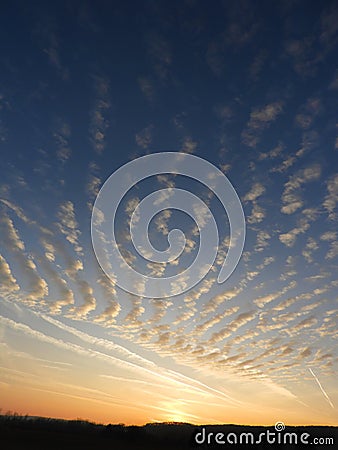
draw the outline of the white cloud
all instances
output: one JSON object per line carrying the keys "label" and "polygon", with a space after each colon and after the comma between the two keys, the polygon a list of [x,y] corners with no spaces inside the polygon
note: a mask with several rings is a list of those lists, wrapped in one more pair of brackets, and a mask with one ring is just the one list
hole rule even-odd
{"label": "white cloud", "polygon": [[137,145],[144,149],[148,148],[150,145],[152,141],[152,135],[154,127],[152,124],[145,128],[135,135],[135,138]]}
{"label": "white cloud", "polygon": [[244,196],[243,201],[253,201],[255,200],[263,194],[266,190],[264,186],[260,183],[255,183],[251,188],[249,192]]}
{"label": "white cloud", "polygon": [[12,274],[11,270],[9,265],[3,256],[0,253],[0,291],[2,295],[7,295],[20,289],[18,285],[16,280]]}
{"label": "white cloud", "polygon": [[256,243],[254,248],[255,252],[260,252],[264,250],[265,248],[269,246],[269,242],[271,238],[271,235],[268,233],[262,230],[260,230],[257,235],[257,238]]}
{"label": "white cloud", "polygon": [[321,168],[319,164],[315,164],[311,166],[299,171],[294,175],[290,177],[287,183],[285,184],[284,189],[282,196],[282,201],[283,205],[280,211],[285,214],[292,214],[303,206],[303,202],[300,197],[300,189],[305,183],[313,181],[318,180],[321,174]]}
{"label": "white cloud", "polygon": [[334,211],[338,202],[338,174],[336,174],[330,178],[327,183],[327,187],[328,193],[325,198],[323,205],[324,208],[328,211],[330,220],[331,219],[335,219],[336,215]]}
{"label": "white cloud", "polygon": [[91,121],[90,130],[91,140],[93,147],[96,152],[100,154],[104,151],[105,147],[105,133],[109,126],[109,123],[106,117],[106,113],[110,110],[109,91],[109,84],[108,80],[103,77],[95,77],[95,83],[96,99],[94,108],[91,115]]}
{"label": "white cloud", "polygon": [[155,90],[152,82],[149,78],[143,77],[139,77],[138,80],[139,86],[141,91],[148,101],[152,101],[154,97],[155,93]]}
{"label": "white cloud", "polygon": [[66,236],[66,239],[73,245],[75,250],[78,254],[82,254],[82,248],[80,245],[78,240],[81,233],[78,229],[78,224],[75,217],[75,213],[74,204],[70,201],[65,201],[60,205],[58,214],[59,222],[56,224],[61,233]]}
{"label": "white cloud", "polygon": [[221,341],[230,336],[234,333],[241,327],[245,325],[255,319],[257,315],[257,311],[251,311],[245,312],[240,314],[225,327],[219,331],[212,334],[212,335],[208,342],[212,344]]}
{"label": "white cloud", "polygon": [[171,50],[169,42],[158,33],[151,33],[148,38],[148,51],[153,61],[153,67],[158,76],[163,80],[167,78],[169,74],[170,67],[172,63],[172,57]]}
{"label": "white cloud", "polygon": [[76,282],[78,287],[84,301],[83,305],[71,307],[66,316],[77,319],[79,318],[83,319],[87,316],[89,312],[95,310],[96,306],[96,300],[93,294],[93,289],[87,281],[76,278]]}
{"label": "white cloud", "polygon": [[57,148],[56,156],[58,160],[64,163],[69,159],[71,155],[71,151],[69,143],[69,139],[71,135],[71,131],[70,126],[65,121],[59,124],[57,131],[55,131],[53,135],[56,142]]}
{"label": "white cloud", "polygon": [[263,297],[258,298],[254,300],[254,302],[258,307],[262,308],[267,304],[275,300],[283,295],[291,289],[295,288],[297,284],[297,281],[293,281],[279,291],[266,295]]}
{"label": "white cloud", "polygon": [[218,307],[220,305],[227,301],[237,297],[242,291],[242,288],[233,288],[233,289],[223,292],[211,298],[203,307],[200,316],[203,317],[207,316],[210,312],[214,312]]}
{"label": "white cloud", "polygon": [[250,147],[256,147],[260,139],[260,135],[262,131],[270,126],[277,118],[283,111],[283,101],[278,101],[267,104],[261,108],[256,108],[251,111],[250,118],[246,128],[242,133],[242,137],[243,143]]}
{"label": "white cloud", "polygon": [[181,151],[182,152],[190,154],[195,153],[198,143],[188,136],[184,138],[182,146]]}
{"label": "white cloud", "polygon": [[333,241],[335,242],[331,242],[329,250],[326,255],[325,258],[328,259],[332,259],[337,257],[338,255],[338,241]]}
{"label": "white cloud", "polygon": [[48,287],[46,281],[38,274],[36,265],[32,259],[25,254],[25,246],[23,242],[20,238],[12,220],[4,213],[0,219],[1,235],[3,239],[3,243],[13,258],[18,264],[23,273],[27,278],[28,283],[25,289],[25,301],[35,304],[38,299],[41,303],[48,293]]}
{"label": "white cloud", "polygon": [[268,159],[274,159],[280,156],[284,149],[284,144],[281,142],[279,142],[278,145],[268,152],[262,153],[260,153],[258,158],[260,161]]}
{"label": "white cloud", "polygon": [[286,233],[282,234],[279,235],[279,240],[285,245],[289,247],[293,247],[299,234],[304,234],[310,227],[310,225],[307,220],[301,220],[300,219],[299,226]]}
{"label": "white cloud", "polygon": [[101,179],[93,173],[89,173],[89,178],[86,186],[86,190],[89,195],[89,198],[92,199],[96,198],[99,192],[100,187],[102,183]]}
{"label": "white cloud", "polygon": [[248,223],[252,224],[259,223],[266,217],[266,211],[262,207],[257,204],[257,202],[253,201],[253,206],[251,214],[247,219]]}

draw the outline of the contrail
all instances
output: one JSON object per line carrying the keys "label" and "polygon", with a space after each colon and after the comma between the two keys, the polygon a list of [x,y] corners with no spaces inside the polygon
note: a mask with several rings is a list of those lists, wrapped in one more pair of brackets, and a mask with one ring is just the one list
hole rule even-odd
{"label": "contrail", "polygon": [[322,392],[325,397],[329,403],[332,408],[334,409],[334,406],[332,402],[327,394],[323,388],[320,382],[317,377],[314,373],[310,367],[309,370],[312,375],[316,381]]}

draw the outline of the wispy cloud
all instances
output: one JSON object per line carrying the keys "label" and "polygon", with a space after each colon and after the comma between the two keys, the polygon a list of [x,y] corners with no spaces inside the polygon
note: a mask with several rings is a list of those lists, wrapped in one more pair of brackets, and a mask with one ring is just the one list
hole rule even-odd
{"label": "wispy cloud", "polygon": [[154,126],[151,124],[143,129],[135,135],[135,140],[138,146],[144,149],[148,148],[150,145],[152,141],[152,137]]}
{"label": "wispy cloud", "polygon": [[263,131],[270,126],[272,122],[274,122],[283,111],[283,101],[277,101],[267,104],[260,108],[255,108],[251,111],[250,115],[250,119],[242,133],[242,139],[243,143],[250,147],[255,148],[260,140],[260,136]]}
{"label": "wispy cloud", "polygon": [[70,201],[66,201],[61,204],[59,208],[58,217],[59,221],[57,225],[60,231],[73,246],[75,251],[80,255],[82,255],[82,248],[79,242],[79,237],[81,233],[78,227],[78,223],[75,216],[75,209],[74,204]]}
{"label": "wispy cloud", "polygon": [[297,172],[295,175],[291,176],[287,182],[284,187],[284,191],[281,198],[283,205],[280,211],[285,214],[292,214],[303,206],[303,202],[300,194],[300,190],[304,184],[309,182],[318,180],[321,174],[321,168],[319,164],[315,164]]}
{"label": "wispy cloud", "polygon": [[312,376],[313,376],[319,387],[324,396],[332,408],[334,409],[334,406],[328,395],[323,388],[317,376],[316,376],[311,368],[309,368],[309,370]]}
{"label": "wispy cloud", "polygon": [[94,149],[99,155],[103,152],[105,148],[105,137],[106,131],[109,127],[109,123],[106,116],[110,108],[109,91],[109,81],[104,77],[95,77],[95,86],[96,98],[93,110],[91,114],[91,124],[90,129],[91,141]]}

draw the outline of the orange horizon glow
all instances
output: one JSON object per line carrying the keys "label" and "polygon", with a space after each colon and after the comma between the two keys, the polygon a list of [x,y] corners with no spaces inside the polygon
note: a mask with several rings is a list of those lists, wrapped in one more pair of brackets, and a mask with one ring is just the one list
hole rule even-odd
{"label": "orange horizon glow", "polygon": [[[36,357],[22,352],[7,354],[8,369],[2,368],[1,397],[2,413],[10,411],[25,415],[67,419],[79,419],[106,424],[144,425],[153,422],[184,422],[198,425],[203,424],[228,424],[269,426],[279,421],[291,426],[322,425],[338,426],[338,422],[332,414],[319,390],[312,390],[313,405],[320,405],[317,410],[306,401],[305,403],[286,390],[280,388],[268,380],[249,381],[227,374],[227,384],[243,387],[230,397],[214,374],[214,381],[211,386],[208,374],[202,371],[196,372],[197,377],[187,377],[180,374],[179,370],[184,370],[183,366],[174,372],[155,366],[151,370],[144,366],[123,364],[120,368],[114,364],[121,364],[107,353],[104,357],[99,353],[94,365],[88,366],[89,359],[77,347],[73,348],[69,343],[62,352],[48,343],[43,342],[43,335],[33,336]],[[11,332],[16,333],[19,341],[27,330],[20,328],[16,331],[12,328]],[[252,392],[250,401],[242,390]],[[32,337],[26,337],[27,344]],[[13,322],[8,322],[11,326],[15,326]],[[112,370],[115,375],[108,375]]]}

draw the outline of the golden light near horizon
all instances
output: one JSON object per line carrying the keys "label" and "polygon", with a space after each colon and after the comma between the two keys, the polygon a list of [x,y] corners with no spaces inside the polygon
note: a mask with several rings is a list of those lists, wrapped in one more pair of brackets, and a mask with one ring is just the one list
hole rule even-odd
{"label": "golden light near horizon", "polygon": [[195,416],[184,411],[187,407],[186,402],[182,401],[176,401],[172,402],[168,401],[162,403],[164,413],[163,414],[164,421],[169,422],[188,422],[192,420],[194,421],[198,420],[198,416]]}
{"label": "golden light near horizon", "polygon": [[179,411],[173,411],[172,413],[168,413],[166,421],[169,422],[181,422],[181,423],[185,422],[189,422],[189,417],[183,413]]}

